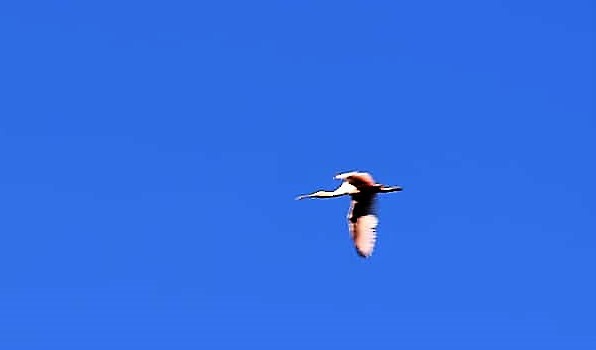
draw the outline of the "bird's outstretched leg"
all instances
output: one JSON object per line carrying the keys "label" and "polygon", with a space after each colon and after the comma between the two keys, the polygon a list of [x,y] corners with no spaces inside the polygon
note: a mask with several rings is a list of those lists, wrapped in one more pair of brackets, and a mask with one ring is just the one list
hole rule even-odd
{"label": "bird's outstretched leg", "polygon": [[391,192],[402,191],[403,189],[402,187],[398,186],[389,186],[381,185],[378,190],[381,193],[387,193]]}

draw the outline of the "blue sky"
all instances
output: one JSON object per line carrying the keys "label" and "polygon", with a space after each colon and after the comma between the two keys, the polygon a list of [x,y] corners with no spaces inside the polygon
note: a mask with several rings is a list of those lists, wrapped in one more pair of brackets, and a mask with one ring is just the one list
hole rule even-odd
{"label": "blue sky", "polygon": [[[294,1],[159,1],[5,1],[0,6],[0,96],[0,263],[0,347],[8,349],[333,349],[596,349],[596,294],[595,33],[594,2],[579,1]],[[295,195],[322,188],[335,188],[334,174],[351,169],[370,170],[380,182],[403,186],[406,191],[381,197],[378,246],[371,260],[358,259],[350,242],[345,219],[349,199],[294,202]]]}

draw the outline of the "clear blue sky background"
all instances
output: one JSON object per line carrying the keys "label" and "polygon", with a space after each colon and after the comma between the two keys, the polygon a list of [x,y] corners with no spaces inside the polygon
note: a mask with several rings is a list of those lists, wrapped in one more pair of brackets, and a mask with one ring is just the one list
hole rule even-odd
{"label": "clear blue sky background", "polygon": [[[0,348],[6,349],[311,349],[596,349],[596,236],[595,6],[593,1],[436,1],[4,1],[0,6],[0,237]],[[349,199],[294,202],[295,195],[337,185],[335,173],[352,169],[369,170],[382,182],[403,186],[406,191],[381,197],[379,239],[373,259],[358,259],[349,240],[345,218]]]}

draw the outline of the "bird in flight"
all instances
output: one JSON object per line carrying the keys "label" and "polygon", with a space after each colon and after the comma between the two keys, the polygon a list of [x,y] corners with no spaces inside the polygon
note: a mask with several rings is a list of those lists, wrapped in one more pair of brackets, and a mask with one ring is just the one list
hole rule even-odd
{"label": "bird in flight", "polygon": [[349,232],[357,253],[361,258],[369,258],[374,250],[376,241],[376,230],[378,223],[378,218],[376,208],[377,194],[402,191],[402,187],[396,186],[387,186],[376,182],[370,173],[364,172],[353,171],[336,175],[334,179],[342,181],[341,185],[333,191],[319,190],[312,193],[296,197],[296,201],[309,198],[332,198],[347,195],[351,196],[351,204],[347,216]]}

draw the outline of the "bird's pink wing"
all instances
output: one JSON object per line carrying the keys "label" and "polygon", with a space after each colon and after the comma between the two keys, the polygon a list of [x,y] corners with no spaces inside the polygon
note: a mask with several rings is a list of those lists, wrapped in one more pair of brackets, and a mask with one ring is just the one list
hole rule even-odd
{"label": "bird's pink wing", "polygon": [[355,179],[357,183],[358,182],[363,184],[366,186],[373,186],[376,184],[371,174],[363,172],[364,173],[358,173],[352,176],[351,178]]}
{"label": "bird's pink wing", "polygon": [[353,242],[358,253],[361,257],[367,258],[371,256],[375,247],[377,236],[376,230],[378,223],[378,218],[374,215],[366,215],[366,216],[359,217],[355,223],[349,222],[349,227]]}
{"label": "bird's pink wing", "polygon": [[352,172],[348,172],[339,174],[335,176],[335,179],[338,179],[351,182],[355,185],[373,186],[377,184],[374,179],[370,173],[364,172],[354,171]]}

